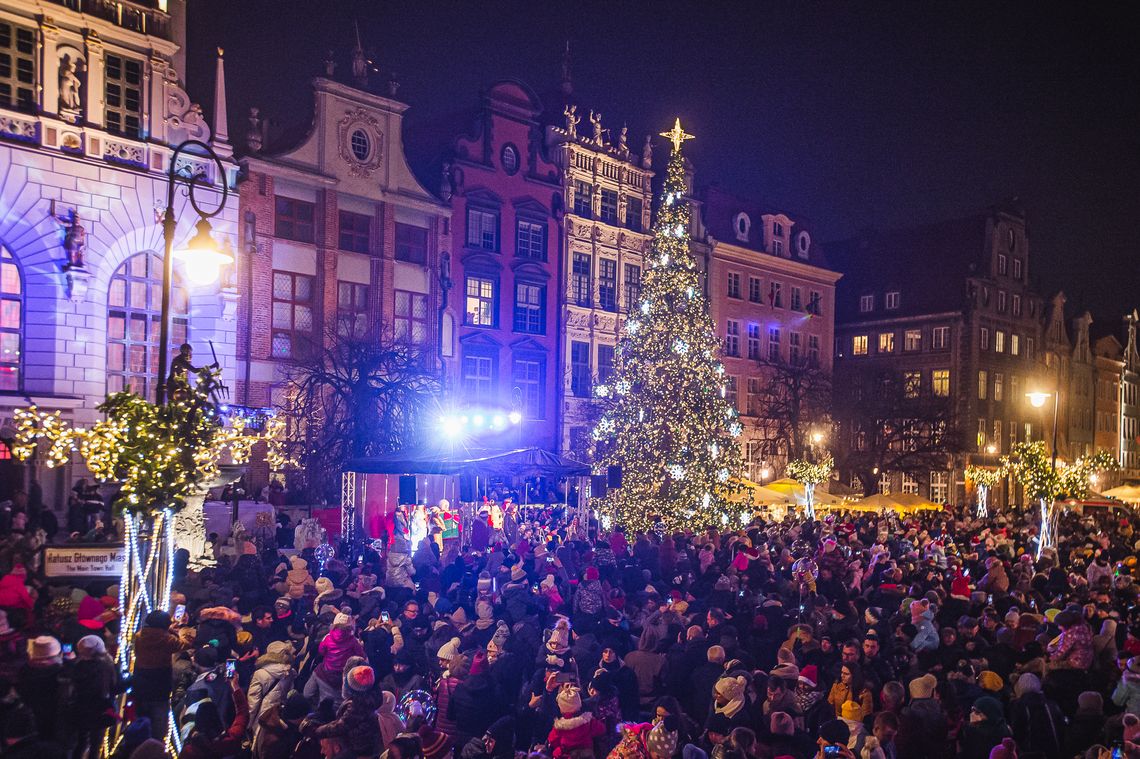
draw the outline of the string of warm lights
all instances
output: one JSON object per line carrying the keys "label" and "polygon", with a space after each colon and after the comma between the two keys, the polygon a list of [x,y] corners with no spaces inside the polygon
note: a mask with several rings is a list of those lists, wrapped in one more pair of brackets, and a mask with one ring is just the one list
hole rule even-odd
{"label": "string of warm lights", "polygon": [[[218,415],[208,391],[210,376],[202,384],[175,383],[168,404],[157,405],[129,392],[112,394],[99,407],[105,418],[89,428],[72,427],[57,412],[47,412],[35,407],[15,410],[16,432],[11,451],[21,461],[39,454],[48,468],[66,465],[77,452],[96,481],[116,483],[120,489],[114,504],[123,521],[126,554],[119,589],[119,607],[122,617],[115,660],[124,675],[133,671],[135,656],[132,639],[148,614],[155,609],[169,610],[173,579],[175,547],[174,515],[218,473],[221,462],[248,463],[256,443],[265,442],[270,466],[278,470],[291,463],[284,447],[284,422],[271,417],[256,432],[249,418],[240,414]],[[122,724],[102,739],[103,756],[109,755],[122,739]],[[182,751],[172,712],[166,747],[173,756]],[[120,698],[120,712],[129,698],[129,690]]]}
{"label": "string of warm lights", "polygon": [[595,504],[607,521],[637,530],[727,524],[730,515],[735,522],[739,510],[726,499],[729,478],[740,471],[740,454],[736,439],[743,430],[736,411],[726,399],[727,389],[720,349],[701,284],[702,275],[689,249],[690,210],[685,198],[685,165],[680,148],[685,136],[678,124],[669,135],[675,145],[667,170],[639,303],[626,322],[615,352],[613,378],[595,388],[601,411],[593,432],[595,460],[600,471],[613,464],[623,467],[623,488],[611,490]]}

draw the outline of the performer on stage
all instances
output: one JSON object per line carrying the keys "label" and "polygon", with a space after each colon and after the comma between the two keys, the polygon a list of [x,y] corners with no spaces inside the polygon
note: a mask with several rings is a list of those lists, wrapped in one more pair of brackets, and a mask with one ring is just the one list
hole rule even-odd
{"label": "performer on stage", "polygon": [[413,508],[410,525],[411,541],[411,548],[413,552],[417,550],[422,540],[427,537],[428,531],[426,508],[424,504],[416,504]]}

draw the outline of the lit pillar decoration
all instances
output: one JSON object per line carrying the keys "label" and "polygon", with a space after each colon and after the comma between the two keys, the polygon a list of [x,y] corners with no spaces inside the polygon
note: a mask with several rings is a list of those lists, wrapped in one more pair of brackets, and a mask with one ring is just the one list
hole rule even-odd
{"label": "lit pillar decoration", "polygon": [[803,518],[815,520],[816,516],[814,505],[814,489],[820,483],[824,482],[829,478],[834,467],[834,461],[832,456],[829,454],[816,464],[805,459],[797,459],[790,462],[786,469],[787,476],[795,480],[804,486],[805,490],[804,511]]}
{"label": "lit pillar decoration", "polygon": [[737,412],[726,398],[726,380],[720,358],[721,344],[715,332],[703,286],[703,275],[690,251],[690,206],[686,191],[682,143],[689,138],[678,123],[665,135],[673,146],[656,219],[639,301],[631,306],[616,347],[612,378],[596,387],[599,413],[593,434],[597,472],[605,472],[612,464],[623,467],[623,488],[610,490],[591,504],[606,519],[632,530],[699,528],[739,523],[739,506],[728,501],[729,477],[741,471],[738,438],[743,430]]}
{"label": "lit pillar decoration", "polygon": [[1058,500],[1070,498],[1081,499],[1088,495],[1090,476],[1100,471],[1113,470],[1119,467],[1116,458],[1104,451],[1087,458],[1081,458],[1068,466],[1058,467],[1042,440],[1014,445],[1011,455],[1002,459],[1002,467],[1011,473],[1024,489],[1026,496],[1038,502],[1040,514],[1040,534],[1036,557],[1040,558],[1046,548],[1053,548],[1056,539],[1055,530],[1056,513],[1054,505]]}
{"label": "lit pillar decoration", "polygon": [[996,486],[1005,475],[1004,467],[988,468],[970,465],[965,469],[965,478],[967,482],[972,482],[976,492],[976,505],[975,514],[977,518],[985,518],[989,517],[988,504],[988,495],[991,489]]}
{"label": "lit pillar decoration", "polygon": [[[38,453],[48,468],[65,465],[77,451],[96,480],[120,484],[113,506],[123,519],[125,559],[118,600],[121,621],[116,662],[122,672],[132,672],[135,659],[132,639],[150,611],[169,610],[175,555],[175,522],[179,513],[217,477],[221,459],[244,464],[255,441],[267,441],[270,458],[283,461],[277,425],[267,424],[258,434],[247,434],[244,419],[222,426],[210,395],[217,378],[213,370],[205,369],[199,382],[173,379],[168,403],[159,405],[127,391],[111,395],[97,408],[106,417],[89,428],[72,427],[55,412],[45,412],[35,407],[15,411],[17,430],[11,452],[21,460]],[[102,741],[104,757],[114,750],[121,738],[122,721]],[[182,749],[175,730],[167,735],[167,751],[175,755]],[[130,696],[129,687],[117,704],[122,715]]]}

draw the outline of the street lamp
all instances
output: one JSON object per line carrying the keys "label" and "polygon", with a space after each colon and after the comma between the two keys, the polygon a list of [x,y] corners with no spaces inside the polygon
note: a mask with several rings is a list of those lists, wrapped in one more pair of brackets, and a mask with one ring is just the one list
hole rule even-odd
{"label": "street lamp", "polygon": [[1053,399],[1053,420],[1051,450],[1051,468],[1055,471],[1057,467],[1057,456],[1058,458],[1057,441],[1058,405],[1059,393],[1053,393],[1041,391],[1026,392],[1026,396],[1032,406],[1036,408],[1042,408],[1050,397],[1051,395]]}
{"label": "street lamp", "polygon": [[[156,393],[157,404],[161,405],[165,402],[168,371],[167,360],[171,316],[170,312],[173,277],[173,266],[175,257],[182,261],[188,278],[195,284],[208,284],[216,280],[222,266],[233,262],[233,256],[222,250],[212,238],[209,220],[219,214],[225,207],[228,196],[225,168],[217,154],[206,144],[197,140],[186,140],[178,145],[172,153],[167,174],[168,186],[166,207],[163,218],[164,250],[158,365],[159,372]],[[217,181],[221,188],[222,197],[217,207],[211,211],[202,210],[195,197],[195,191],[202,179],[200,174],[184,175],[178,172],[178,157],[185,152],[210,158],[218,168]],[[174,251],[174,240],[177,224],[174,213],[175,190],[179,182],[184,183],[190,204],[199,217],[195,234],[183,249]]]}
{"label": "street lamp", "polygon": [[819,431],[812,433],[811,438],[813,444],[818,445],[822,442],[823,438],[823,434]]}

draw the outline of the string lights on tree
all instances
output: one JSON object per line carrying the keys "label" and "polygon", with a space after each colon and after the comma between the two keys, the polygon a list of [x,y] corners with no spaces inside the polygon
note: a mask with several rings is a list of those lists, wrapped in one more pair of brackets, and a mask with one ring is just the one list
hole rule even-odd
{"label": "string lights on tree", "polygon": [[1000,481],[1005,475],[1005,467],[991,468],[970,465],[965,468],[965,480],[969,483],[973,483],[976,491],[976,518],[985,518],[989,517],[988,504],[988,494]]}
{"label": "string lights on tree", "polygon": [[[167,404],[158,405],[130,392],[113,393],[98,408],[105,418],[88,428],[70,426],[57,412],[46,412],[34,406],[14,412],[17,430],[12,447],[13,455],[23,460],[38,454],[49,469],[69,463],[77,452],[96,480],[114,483],[120,487],[113,506],[124,522],[125,558],[118,604],[122,615],[116,661],[123,673],[132,671],[134,663],[133,637],[148,613],[157,610],[169,611],[175,547],[174,516],[218,474],[221,463],[246,464],[256,442],[268,443],[267,458],[276,470],[289,463],[281,437],[283,423],[270,417],[259,431],[251,431],[249,420],[239,415],[219,416],[208,392],[214,376],[206,376],[201,383],[176,385]],[[168,732],[168,750],[176,754],[180,749],[176,731]],[[103,747],[111,748],[119,736],[107,736]]]}
{"label": "string lights on tree", "polygon": [[641,292],[642,298],[636,318],[627,322],[615,353],[613,377],[599,397],[600,416],[592,433],[599,472],[614,464],[623,467],[623,487],[611,490],[595,504],[603,517],[631,529],[648,530],[660,523],[667,529],[727,524],[730,514],[735,522],[739,510],[725,499],[729,475],[741,469],[737,437],[741,431],[736,411],[725,398],[726,380],[718,357],[720,349],[701,284],[702,276],[689,250],[690,209],[685,199],[685,166],[681,148],[687,138],[678,121],[670,132],[663,133],[673,144]]}
{"label": "string lights on tree", "polygon": [[805,519],[816,519],[814,504],[814,490],[817,485],[828,480],[834,467],[834,459],[829,453],[821,461],[814,463],[804,459],[796,459],[790,462],[785,471],[788,476],[803,485],[805,489],[804,515]]}
{"label": "string lights on tree", "polygon": [[1011,473],[1024,489],[1027,497],[1037,500],[1039,504],[1041,525],[1037,553],[1038,559],[1046,548],[1052,548],[1055,543],[1055,502],[1064,499],[1082,499],[1088,495],[1091,476],[1098,472],[1115,470],[1118,466],[1116,459],[1103,450],[1090,457],[1082,458],[1067,466],[1055,466],[1043,440],[1016,444],[1009,456],[1002,458],[1002,468]]}

